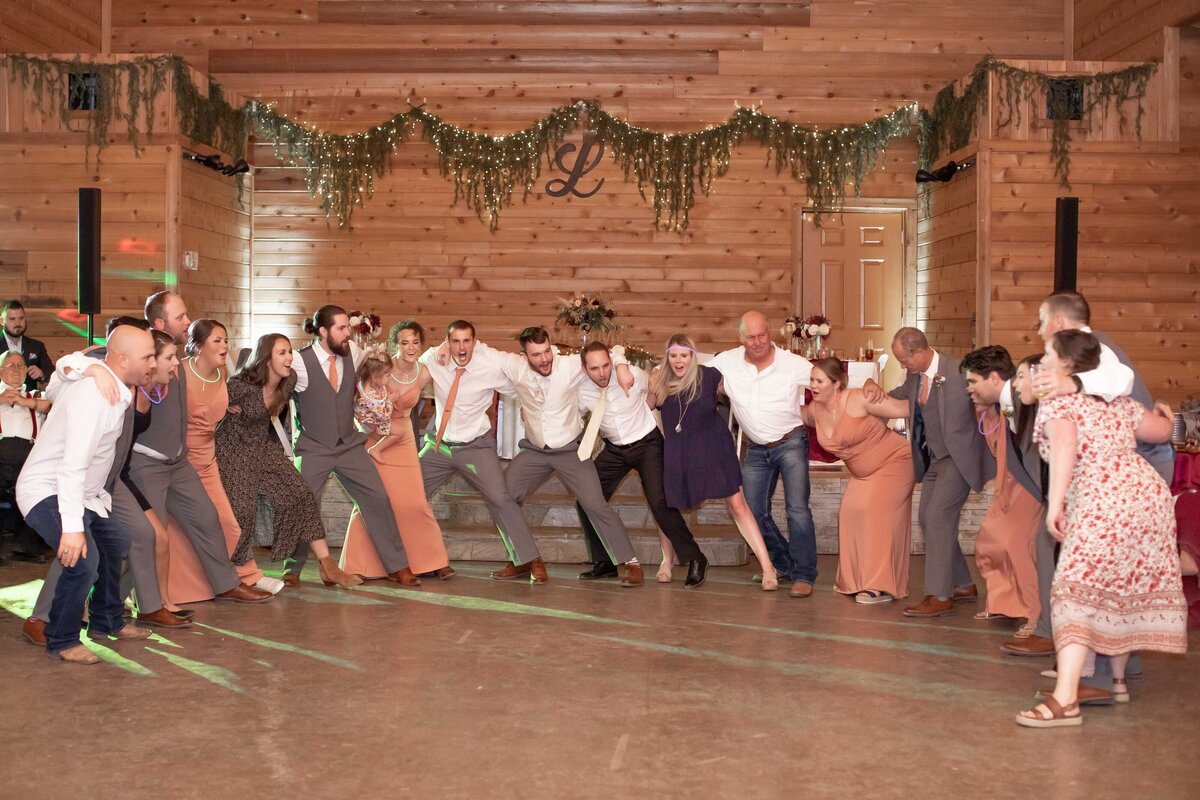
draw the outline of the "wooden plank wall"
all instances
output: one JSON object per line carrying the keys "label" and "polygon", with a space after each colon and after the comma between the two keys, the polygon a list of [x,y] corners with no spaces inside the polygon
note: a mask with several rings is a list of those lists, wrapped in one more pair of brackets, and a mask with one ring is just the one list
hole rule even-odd
{"label": "wooden plank wall", "polygon": [[[184,3],[128,0],[114,6],[113,52],[179,52],[235,92],[265,97],[300,120],[343,131],[364,128],[403,108],[408,96],[457,123],[493,132],[512,130],[575,96],[599,97],[612,112],[663,130],[692,130],[728,117],[736,99],[802,124],[867,120],[913,98],[926,100],[989,51],[1006,58],[1059,58],[1064,50],[1064,6],[1039,0],[962,0],[950,5],[930,0],[823,0],[749,3],[703,0],[666,4],[629,0],[586,2],[371,2],[363,0],[200,0]],[[791,306],[794,208],[805,203],[803,188],[763,167],[765,153],[755,147],[738,154],[729,178],[716,182],[714,197],[700,200],[686,234],[655,232],[650,208],[607,160],[580,182],[586,192],[602,177],[605,186],[591,199],[545,197],[543,176],[537,197],[506,212],[495,235],[463,208],[451,208],[452,187],[439,177],[429,148],[409,143],[348,231],[329,225],[303,190],[296,170],[275,167],[268,148],[257,148],[253,264],[255,333],[277,328],[296,333],[296,320],[325,300],[377,310],[389,322],[412,313],[436,329],[456,315],[476,318],[483,336],[503,340],[525,324],[549,321],[555,298],[575,290],[608,292],[630,325],[628,338],[655,348],[675,329],[688,329],[707,347],[732,344],[738,314],[757,306],[780,318]],[[896,144],[863,193],[873,203],[915,203],[912,141]]]}
{"label": "wooden plank wall", "polygon": [[917,272],[918,318],[923,320],[922,327],[935,347],[958,356],[965,354],[976,345],[976,291],[978,244],[977,215],[978,169],[968,169],[958,173],[947,183],[930,184],[928,201],[918,204],[918,241]]}
{"label": "wooden plank wall", "polygon": [[140,314],[145,297],[165,284],[165,251],[167,236],[165,181],[169,159],[179,158],[175,148],[149,146],[136,158],[128,148],[114,147],[104,151],[102,163],[97,165],[93,151],[91,169],[85,168],[84,147],[80,144],[10,144],[0,138],[0,296],[20,298],[28,310],[30,335],[44,340],[53,356],[79,347],[85,338],[70,326],[84,327],[73,316],[77,307],[76,276],[77,188],[94,187],[102,189],[102,283],[104,307],[96,328],[102,335],[105,319],[116,314]]}
{"label": "wooden plank wall", "polygon": [[55,53],[102,53],[105,44],[103,22],[107,0],[5,0],[0,6],[0,52]]}
{"label": "wooden plank wall", "polygon": [[1104,60],[1161,60],[1164,46],[1164,29],[1182,26],[1200,18],[1200,0],[1069,0],[1073,5],[1074,29],[1072,58]]}

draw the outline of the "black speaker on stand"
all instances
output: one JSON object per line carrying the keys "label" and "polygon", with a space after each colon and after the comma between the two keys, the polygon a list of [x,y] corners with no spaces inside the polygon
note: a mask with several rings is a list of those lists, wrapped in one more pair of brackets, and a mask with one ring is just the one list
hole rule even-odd
{"label": "black speaker on stand", "polygon": [[101,312],[101,189],[81,187],[78,191],[78,225],[77,280],[78,312],[88,314],[87,333],[87,346],[92,345],[94,333],[94,316]]}
{"label": "black speaker on stand", "polygon": [[1075,197],[1059,197],[1056,202],[1055,252],[1054,269],[1054,291],[1077,291],[1078,220],[1079,199]]}

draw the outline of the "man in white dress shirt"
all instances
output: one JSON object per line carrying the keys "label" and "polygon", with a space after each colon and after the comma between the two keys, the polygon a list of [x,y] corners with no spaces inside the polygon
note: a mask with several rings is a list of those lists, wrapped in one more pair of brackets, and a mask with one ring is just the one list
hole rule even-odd
{"label": "man in white dress shirt", "polygon": [[[305,331],[314,337],[312,344],[297,351],[292,367],[298,378],[293,393],[298,431],[295,448],[301,476],[319,502],[328,477],[333,473],[359,509],[369,536],[386,571],[388,579],[409,587],[420,586],[420,580],[411,572],[388,495],[374,462],[365,450],[366,435],[354,424],[355,372],[364,355],[351,338],[348,313],[340,307],[326,304],[305,321]],[[309,548],[298,548],[284,580],[297,586]]]}
{"label": "man in white dress shirt", "polygon": [[120,326],[109,339],[104,365],[118,384],[119,400],[110,405],[91,377],[76,381],[60,392],[17,482],[17,501],[27,521],[57,553],[63,571],[55,589],[45,633],[47,654],[73,663],[92,664],[99,660],[79,640],[84,603],[93,587],[89,609],[89,635],[129,640],[146,638],[150,631],[123,622],[119,578],[121,562],[129,548],[129,536],[111,517],[111,497],[106,488],[132,400],[131,386],[146,386],[155,367],[155,346],[148,332]]}
{"label": "man in white dress shirt", "polygon": [[[708,562],[698,546],[681,513],[667,505],[664,484],[663,436],[647,403],[648,374],[636,366],[629,366],[635,385],[627,392],[612,384],[613,363],[608,346],[592,341],[581,350],[580,358],[588,379],[579,388],[580,408],[598,417],[588,423],[587,431],[597,430],[604,438],[604,448],[593,460],[605,501],[610,499],[630,471],[637,471],[648,506],[656,523],[670,542],[675,554],[688,568],[685,588],[700,586],[705,580]],[[583,509],[578,508],[593,569],[580,574],[580,579],[589,580],[618,575],[617,567],[608,555]],[[669,574],[671,565],[663,564],[659,574]]]}
{"label": "man in white dress shirt", "polygon": [[[519,505],[553,473],[558,475],[596,529],[606,552],[613,563],[622,565],[621,586],[629,588],[643,585],[644,576],[620,516],[608,503],[591,459],[591,443],[582,459],[580,455],[581,437],[584,431],[579,406],[579,387],[590,382],[579,358],[559,354],[544,327],[528,327],[518,336],[522,354],[500,352],[480,343],[474,356],[496,362],[513,385],[521,404],[526,436],[520,443],[521,450],[511,462],[505,476],[508,493]],[[500,578],[520,571],[519,562],[514,562],[494,576]],[[626,363],[619,365],[626,384],[632,384],[632,376]]]}
{"label": "man in white dress shirt", "polygon": [[6,525],[14,531],[16,539],[12,559],[41,564],[47,562],[43,552],[45,546],[39,536],[22,518],[15,501],[15,489],[17,478],[31,450],[39,429],[43,425],[50,403],[36,391],[26,389],[25,379],[27,371],[21,352],[10,350],[0,355],[0,500],[8,506],[1,511]]}
{"label": "man in white dress shirt", "polygon": [[[815,527],[809,503],[810,486],[807,430],[801,415],[805,389],[809,384],[812,365],[808,360],[776,346],[771,340],[769,324],[764,314],[752,310],[742,316],[738,334],[742,346],[716,355],[706,364],[722,372],[724,393],[728,396],[737,422],[749,442],[742,470],[743,490],[748,504],[756,518],[775,569],[794,582],[791,597],[810,597],[817,574]],[[785,540],[771,513],[772,497],[782,477],[789,535]]]}

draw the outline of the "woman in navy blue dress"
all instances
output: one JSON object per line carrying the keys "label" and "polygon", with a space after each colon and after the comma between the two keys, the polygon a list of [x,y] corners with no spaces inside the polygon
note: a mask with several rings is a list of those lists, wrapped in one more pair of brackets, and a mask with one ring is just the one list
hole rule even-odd
{"label": "woman in navy blue dress", "polygon": [[777,589],[776,571],[772,565],[759,527],[743,495],[740,466],[730,429],[717,411],[717,397],[721,382],[719,370],[699,365],[693,340],[683,333],[670,337],[666,350],[667,364],[656,369],[651,384],[650,403],[660,411],[664,435],[664,486],[668,506],[679,509],[693,508],[710,499],[724,499],[739,531],[758,559],[764,577],[762,588],[768,591]]}

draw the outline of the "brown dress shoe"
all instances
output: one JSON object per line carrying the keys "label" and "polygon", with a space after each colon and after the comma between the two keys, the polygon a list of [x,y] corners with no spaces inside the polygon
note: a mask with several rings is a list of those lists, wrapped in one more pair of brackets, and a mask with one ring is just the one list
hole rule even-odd
{"label": "brown dress shoe", "polygon": [[37,646],[45,647],[47,643],[45,632],[46,623],[39,619],[31,617],[24,621],[22,628],[21,636],[27,641]]}
{"label": "brown dress shoe", "polygon": [[286,587],[299,587],[301,582],[299,574],[288,572],[283,575],[282,579]]}
{"label": "brown dress shoe", "polygon": [[118,630],[111,633],[88,632],[89,637],[96,639],[112,639],[128,641],[144,640],[148,638],[152,635],[152,631],[147,628],[139,627],[131,623],[127,623]]}
{"label": "brown dress shoe", "polygon": [[956,602],[974,602],[978,600],[979,594],[977,586],[973,584],[964,586],[954,587],[952,600]]}
{"label": "brown dress shoe", "polygon": [[491,578],[495,580],[513,580],[529,576],[531,572],[533,562],[521,565],[517,565],[511,562],[503,568],[491,573]]}
{"label": "brown dress shoe", "polygon": [[220,601],[244,603],[262,603],[270,600],[274,597],[270,592],[264,591],[244,584],[240,584],[236,587],[226,592],[216,595],[215,600]]}
{"label": "brown dress shoe", "polygon": [[789,597],[800,598],[806,598],[811,596],[813,592],[813,584],[802,581],[796,581],[789,593]]}
{"label": "brown dress shoe", "polygon": [[143,625],[168,629],[188,627],[192,624],[191,618],[181,618],[164,608],[148,613],[139,611],[137,615],[137,621]]}
{"label": "brown dress shoe", "polygon": [[441,580],[447,580],[456,574],[456,570],[450,566],[446,566],[435,571],[434,576]]}
{"label": "brown dress shoe", "polygon": [[400,570],[387,575],[388,579],[401,585],[401,586],[412,587],[420,586],[421,582],[412,571],[409,567],[405,567]]}
{"label": "brown dress shoe", "polygon": [[640,564],[628,564],[620,566],[621,579],[620,586],[626,588],[631,588],[643,586],[644,581],[644,573]]}
{"label": "brown dress shoe", "polygon": [[47,652],[48,657],[60,659],[70,663],[86,665],[96,664],[100,661],[99,657],[90,651],[87,647],[82,644],[78,644],[63,650],[52,653]]}
{"label": "brown dress shoe", "polygon": [[1023,639],[1010,639],[1001,645],[1001,650],[1006,653],[1017,656],[1030,657],[1050,656],[1056,652],[1053,640],[1043,636],[1033,635]]}
{"label": "brown dress shoe", "polygon": [[544,562],[541,558],[536,558],[528,565],[530,573],[530,584],[544,584],[548,582],[548,574]]}
{"label": "brown dress shoe", "polygon": [[935,595],[928,595],[918,604],[904,609],[902,613],[906,616],[920,618],[929,618],[943,616],[953,612],[954,600],[941,600]]}

